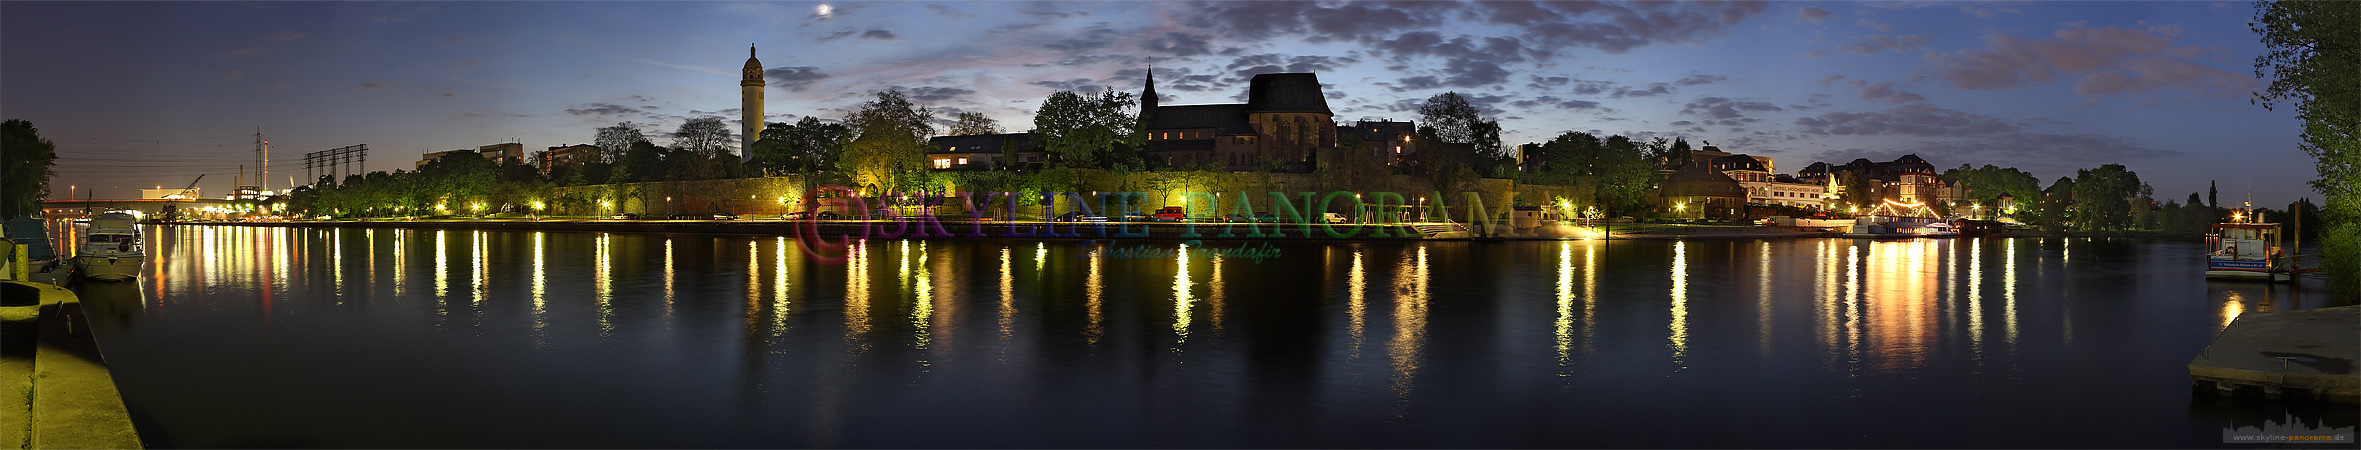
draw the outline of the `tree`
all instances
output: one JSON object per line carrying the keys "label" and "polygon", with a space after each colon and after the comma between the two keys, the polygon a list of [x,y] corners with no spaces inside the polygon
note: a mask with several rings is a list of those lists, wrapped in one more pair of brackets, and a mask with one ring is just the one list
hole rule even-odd
{"label": "tree", "polygon": [[601,149],[596,157],[592,158],[593,162],[600,162],[611,163],[616,162],[638,142],[647,141],[646,136],[638,128],[637,124],[626,121],[613,126],[599,128],[593,141],[595,146]]}
{"label": "tree", "polygon": [[2098,168],[2079,170],[2074,182],[2075,215],[2078,229],[2097,231],[2119,231],[2133,228],[2150,203],[2151,189],[2139,180],[2135,173],[2118,164],[2106,164]]}
{"label": "tree", "polygon": [[1499,137],[1500,126],[1497,121],[1484,119],[1482,111],[1454,92],[1447,92],[1430,97],[1420,108],[1420,124],[1414,137],[1419,153],[1413,156],[1427,156],[1420,163],[1434,173],[1442,174],[1451,172],[1446,170],[1434,170],[1452,166],[1465,166],[1479,173],[1493,173],[1498,160],[1507,156]]}
{"label": "tree", "polygon": [[633,183],[665,180],[667,176],[667,161],[670,157],[670,150],[645,140],[640,140],[632,143],[614,163],[614,179],[621,183]]}
{"label": "tree", "polygon": [[684,157],[673,158],[675,179],[709,179],[729,176],[737,172],[738,160],[735,153],[731,151],[732,133],[727,125],[718,116],[687,119],[673,134],[673,150],[685,153]]}
{"label": "tree", "polygon": [[1540,156],[1546,169],[1534,177],[1535,183],[1572,185],[1579,191],[1590,191],[1592,198],[1577,200],[1583,203],[1576,208],[1598,205],[1609,214],[1637,209],[1642,206],[1651,190],[1651,183],[1654,173],[1650,157],[1640,144],[1622,135],[1611,136],[1604,141],[1591,134],[1567,131],[1541,145]]}
{"label": "tree", "polygon": [[1035,117],[1033,136],[1046,153],[1058,156],[1065,167],[1098,168],[1126,171],[1136,170],[1144,165],[1137,153],[1145,138],[1134,110],[1137,102],[1129,92],[1104,92],[1094,95],[1079,94],[1072,91],[1058,91],[1046,99]]}
{"label": "tree", "polygon": [[[2038,202],[2041,191],[2038,178],[2014,168],[2001,168],[1988,164],[1978,169],[1964,164],[1958,168],[1947,170],[1939,176],[1944,179],[1956,181],[1971,190],[1971,196],[1980,204],[1992,209],[1998,207],[1998,198],[2005,195],[2013,198],[2022,203]],[[2024,216],[2020,211],[1997,211],[2002,213]]]}
{"label": "tree", "polygon": [[901,190],[905,181],[911,181],[907,175],[924,170],[925,154],[931,147],[927,140],[934,133],[932,110],[911,102],[898,89],[878,92],[877,98],[849,115],[845,121],[855,134],[838,162],[839,167],[853,174],[857,184],[889,190]]}
{"label": "tree", "polygon": [[0,178],[0,218],[14,218],[34,215],[41,211],[41,201],[49,195],[49,180],[53,175],[56,156],[54,143],[39,136],[37,128],[29,121],[15,118],[0,125],[0,173],[6,176]]}
{"label": "tree", "polygon": [[2361,127],[2361,34],[2352,30],[2361,29],[2361,2],[2325,1],[2257,1],[2255,19],[2250,25],[2269,50],[2254,61],[2256,78],[2271,80],[2266,90],[2255,94],[2255,100],[2269,109],[2280,103],[2293,103],[2304,128],[2298,147],[2314,157],[2318,177],[2309,184],[2325,198],[2320,218],[2322,267],[2334,291],[2345,298],[2361,297],[2361,186]]}
{"label": "tree", "polygon": [[2078,219],[2075,194],[2075,181],[2073,177],[2061,177],[2043,191],[2042,214],[2044,220],[2040,223],[2045,230],[2054,233]]}
{"label": "tree", "polygon": [[1691,145],[1685,141],[1685,138],[1676,138],[1670,146],[1663,148],[1659,155],[1654,155],[1660,168],[1672,170],[1676,170],[1689,164],[1693,158],[1694,151]]}
{"label": "tree", "polygon": [[962,112],[957,117],[954,124],[946,134],[953,136],[1001,134],[1003,131],[997,122],[988,116],[973,112]]}

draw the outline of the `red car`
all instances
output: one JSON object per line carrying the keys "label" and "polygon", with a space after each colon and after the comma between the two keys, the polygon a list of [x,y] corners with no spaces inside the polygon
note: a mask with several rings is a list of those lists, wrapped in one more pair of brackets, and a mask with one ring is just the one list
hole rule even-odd
{"label": "red car", "polygon": [[1177,206],[1168,206],[1157,210],[1153,216],[1156,221],[1165,222],[1177,222],[1182,221],[1185,217],[1184,208]]}

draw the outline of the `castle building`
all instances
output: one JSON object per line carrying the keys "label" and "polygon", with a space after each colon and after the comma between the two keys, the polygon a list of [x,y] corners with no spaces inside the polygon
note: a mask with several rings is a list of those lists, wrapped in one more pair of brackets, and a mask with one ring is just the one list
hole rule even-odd
{"label": "castle building", "polygon": [[1246,171],[1272,167],[1291,172],[1309,172],[1313,166],[1313,149],[1336,147],[1338,130],[1315,73],[1273,73],[1256,75],[1250,79],[1247,104],[1160,105],[1150,72],[1141,97],[1140,123],[1148,141],[1140,155],[1151,163],[1172,167],[1203,167],[1234,171]]}
{"label": "castle building", "polygon": [[741,84],[742,92],[742,144],[739,151],[742,162],[751,160],[754,141],[758,140],[765,127],[764,118],[764,88],[763,69],[760,61],[755,56],[755,47],[750,44],[749,57],[743,67]]}

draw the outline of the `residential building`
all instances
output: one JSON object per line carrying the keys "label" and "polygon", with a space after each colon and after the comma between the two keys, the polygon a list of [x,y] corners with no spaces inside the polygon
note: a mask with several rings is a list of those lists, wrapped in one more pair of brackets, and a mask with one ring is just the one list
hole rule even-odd
{"label": "residential building", "polygon": [[1415,123],[1406,121],[1378,120],[1363,120],[1350,125],[1339,125],[1337,131],[1338,137],[1350,136],[1358,139],[1361,153],[1395,166],[1403,165],[1408,157],[1417,151],[1412,139],[1415,133]]}
{"label": "residential building", "polygon": [[1736,180],[1745,192],[1747,204],[1789,206],[1813,209],[1825,208],[1830,189],[1824,181],[1777,174],[1774,157],[1727,153],[1709,145],[1693,152],[1693,161],[1704,161],[1716,172]]}
{"label": "residential building", "polygon": [[555,166],[577,166],[595,161],[598,157],[601,149],[597,146],[586,144],[572,144],[549,147],[544,151],[537,154],[540,163],[538,169],[546,177]]}
{"label": "residential building", "polygon": [[441,158],[458,155],[481,155],[477,149],[460,149],[423,154],[420,160],[416,162],[416,167],[421,169],[425,166]]}
{"label": "residential building", "polygon": [[1150,73],[1141,97],[1140,122],[1148,140],[1140,155],[1151,164],[1176,167],[1204,167],[1234,171],[1244,171],[1273,166],[1285,171],[1306,172],[1313,167],[1313,149],[1335,147],[1338,131],[1315,73],[1260,73],[1250,79],[1247,104],[1161,105]]}
{"label": "residential building", "polygon": [[478,150],[479,155],[496,165],[507,164],[525,164],[526,162],[523,158],[523,144],[512,142],[480,146]]}
{"label": "residential building", "polygon": [[1659,191],[1664,213],[1674,217],[1716,219],[1745,217],[1743,209],[1746,203],[1746,193],[1737,180],[1716,171],[1705,160],[1693,159],[1691,163],[1668,173]]}
{"label": "residential building", "polygon": [[1871,204],[1889,200],[1906,205],[1923,205],[1946,204],[1968,198],[1968,190],[1954,181],[1942,180],[1938,177],[1933,165],[1912,153],[1889,162],[1877,163],[1864,158],[1841,165],[1817,163],[1797,173],[1800,179],[1831,179],[1832,190],[1840,195],[1851,179],[1859,178],[1866,191],[1866,199],[1855,204]]}
{"label": "residential building", "polygon": [[[1032,149],[1029,133],[950,136],[933,137],[929,140],[936,148],[928,153],[929,162],[927,167],[938,170],[989,170],[1018,167],[1045,162],[1044,152]],[[1015,160],[1009,159],[1013,153]]]}

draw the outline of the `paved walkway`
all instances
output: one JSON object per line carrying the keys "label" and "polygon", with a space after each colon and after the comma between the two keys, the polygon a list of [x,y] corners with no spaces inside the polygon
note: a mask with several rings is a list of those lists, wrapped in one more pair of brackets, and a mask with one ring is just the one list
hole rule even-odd
{"label": "paved walkway", "polygon": [[[0,350],[0,397],[0,441],[0,448],[141,448],[141,444],[76,297],[70,290],[46,282],[6,282],[7,305],[30,303],[24,297],[37,297],[38,305],[0,306]],[[34,277],[34,281],[55,281],[55,274]]]}
{"label": "paved walkway", "polygon": [[2284,311],[2248,313],[2241,315],[2188,365],[2193,382],[2227,391],[2242,387],[2259,387],[2266,396],[2277,397],[2294,388],[2329,401],[2344,403],[2361,403],[2361,372],[2355,368],[2361,359],[2361,305]]}

